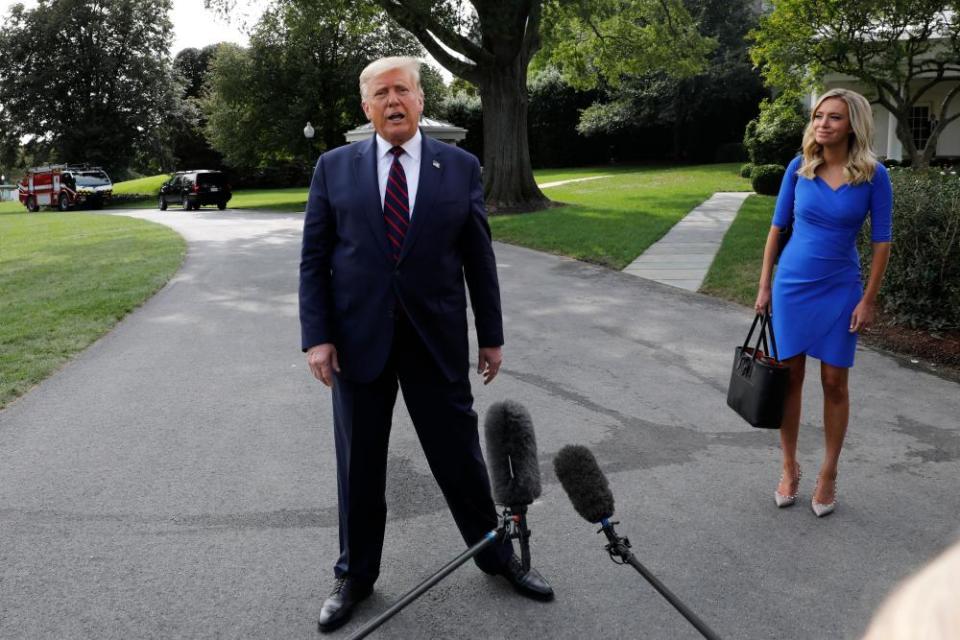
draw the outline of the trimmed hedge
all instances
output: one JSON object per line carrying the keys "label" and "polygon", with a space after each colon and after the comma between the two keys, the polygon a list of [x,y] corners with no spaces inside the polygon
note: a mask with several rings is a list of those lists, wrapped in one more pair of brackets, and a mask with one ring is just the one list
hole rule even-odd
{"label": "trimmed hedge", "polygon": [[[915,328],[940,330],[960,328],[960,179],[955,172],[935,169],[920,170],[892,168],[890,173],[894,194],[892,253],[878,301],[879,305],[896,323]],[[869,220],[859,238],[865,283],[869,272],[871,257]]]}
{"label": "trimmed hedge", "polygon": [[753,167],[751,174],[751,181],[753,190],[757,193],[763,195],[777,195],[778,193],[786,170],[784,166],[776,164],[765,164]]}
{"label": "trimmed hedge", "polygon": [[775,101],[764,100],[760,103],[760,115],[746,125],[743,142],[749,155],[750,162],[756,165],[771,164],[787,165],[800,150],[803,134],[807,120],[798,97],[782,93]]}
{"label": "trimmed hedge", "polygon": [[158,196],[150,194],[136,193],[122,193],[120,194],[113,194],[111,200],[111,206],[122,206],[127,204],[143,202],[143,201],[152,200]]}
{"label": "trimmed hedge", "polygon": [[740,171],[740,176],[744,178],[748,178],[748,179],[752,177],[752,173],[755,167],[755,165],[751,163],[746,163],[741,166]]}

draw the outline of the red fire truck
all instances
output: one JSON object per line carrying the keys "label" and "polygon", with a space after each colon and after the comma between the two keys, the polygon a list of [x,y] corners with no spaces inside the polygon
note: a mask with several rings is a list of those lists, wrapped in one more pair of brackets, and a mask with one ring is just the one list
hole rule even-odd
{"label": "red fire truck", "polygon": [[41,206],[57,207],[61,211],[65,211],[73,207],[85,205],[98,209],[109,203],[112,196],[112,181],[100,167],[79,166],[62,164],[42,166],[28,169],[27,174],[18,184],[19,200],[32,212],[38,211]]}

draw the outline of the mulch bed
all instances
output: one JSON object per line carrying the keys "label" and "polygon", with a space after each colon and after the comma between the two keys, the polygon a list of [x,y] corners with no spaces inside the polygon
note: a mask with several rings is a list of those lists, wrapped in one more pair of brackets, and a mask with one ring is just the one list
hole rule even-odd
{"label": "mulch bed", "polygon": [[861,335],[865,344],[889,352],[903,361],[919,368],[952,380],[960,382],[960,330],[934,332],[897,326],[881,318],[868,333]]}

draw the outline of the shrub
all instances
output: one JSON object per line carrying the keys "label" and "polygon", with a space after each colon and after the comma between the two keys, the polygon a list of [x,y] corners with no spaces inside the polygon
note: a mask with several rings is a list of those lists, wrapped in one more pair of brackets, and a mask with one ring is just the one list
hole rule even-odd
{"label": "shrub", "polygon": [[[938,330],[960,328],[960,177],[948,171],[901,169],[892,169],[890,173],[894,191],[893,234],[892,253],[881,291],[879,305],[896,323],[915,328]],[[864,283],[868,276],[871,252],[869,223],[860,237],[860,246],[863,257]]]}
{"label": "shrub", "polygon": [[467,129],[466,138],[457,145],[472,153],[482,160],[483,156],[483,124],[481,100],[478,96],[473,96],[461,91],[446,97],[435,110],[437,117],[453,124]]}
{"label": "shrub", "polygon": [[740,176],[744,178],[748,178],[748,179],[752,177],[752,173],[755,167],[752,163],[747,163],[742,165],[740,169]]}
{"label": "shrub", "polygon": [[751,180],[754,191],[762,195],[777,195],[779,191],[783,177],[785,173],[785,167],[777,164],[762,164],[754,167],[751,174]]}
{"label": "shrub", "polygon": [[781,94],[775,101],[763,100],[760,105],[760,113],[758,117],[747,124],[744,135],[744,144],[749,155],[750,162],[756,165],[769,164],[787,165],[800,149],[803,132],[807,121],[798,98],[790,94]]}
{"label": "shrub", "polygon": [[260,189],[302,187],[309,186],[314,165],[293,160],[275,162],[268,166],[250,169],[240,169],[228,172],[228,180],[234,189]]}
{"label": "shrub", "polygon": [[111,206],[122,206],[134,203],[138,203],[148,200],[153,200],[156,196],[152,194],[136,193],[122,193],[118,194],[113,194],[111,198]]}

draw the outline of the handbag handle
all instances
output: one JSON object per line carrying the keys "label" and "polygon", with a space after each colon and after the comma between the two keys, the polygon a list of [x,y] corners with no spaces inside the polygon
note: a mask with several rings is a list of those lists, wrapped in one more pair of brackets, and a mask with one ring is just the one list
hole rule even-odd
{"label": "handbag handle", "polygon": [[766,335],[769,330],[770,338],[770,343],[773,347],[773,357],[779,363],[779,359],[772,322],[768,310],[756,315],[742,347],[742,353],[746,353],[752,336],[757,326],[758,320],[760,323],[760,331],[755,344],[751,358],[755,360],[757,359],[761,342],[762,344],[764,353],[770,353]]}
{"label": "handbag handle", "polygon": [[769,331],[770,341],[772,346],[773,354],[774,359],[778,362],[781,362],[779,356],[773,328],[772,319],[769,315],[769,311],[765,311],[764,313],[767,319],[768,317],[767,327]]}

